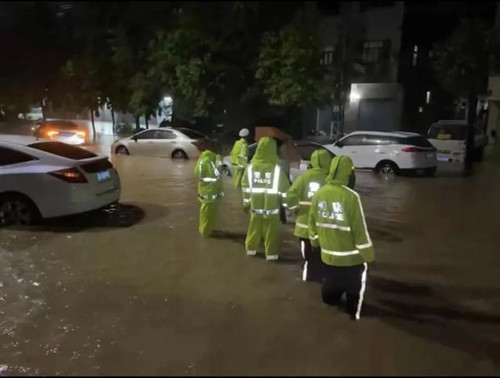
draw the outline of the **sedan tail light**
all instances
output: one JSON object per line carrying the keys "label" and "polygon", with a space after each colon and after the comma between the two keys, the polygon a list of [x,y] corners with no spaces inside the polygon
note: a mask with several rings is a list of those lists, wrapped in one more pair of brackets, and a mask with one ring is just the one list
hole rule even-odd
{"label": "sedan tail light", "polygon": [[190,142],[197,148],[199,152],[202,152],[207,149],[205,143],[202,141],[196,141],[194,142]]}
{"label": "sedan tail light", "polygon": [[67,168],[69,169],[65,169],[51,172],[47,173],[52,176],[67,182],[74,183],[86,183],[88,182],[86,178],[82,172],[76,168]]}
{"label": "sedan tail light", "polygon": [[418,148],[419,147],[405,147],[400,151],[409,153],[422,152],[426,152],[426,150]]}
{"label": "sedan tail light", "polygon": [[46,135],[50,138],[52,138],[60,134],[59,133],[59,132],[55,130],[48,130],[46,133]]}

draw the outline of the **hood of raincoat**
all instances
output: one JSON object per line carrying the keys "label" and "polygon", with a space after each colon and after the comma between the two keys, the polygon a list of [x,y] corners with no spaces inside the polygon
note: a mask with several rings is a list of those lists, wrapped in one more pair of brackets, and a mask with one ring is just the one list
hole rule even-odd
{"label": "hood of raincoat", "polygon": [[311,156],[311,165],[313,169],[322,169],[326,171],[328,171],[330,167],[331,161],[332,160],[331,155],[327,150],[323,149],[319,149],[314,151]]}
{"label": "hood of raincoat", "polygon": [[256,150],[255,154],[252,160],[252,163],[277,164],[279,161],[277,150],[277,146],[276,142],[273,138],[267,137],[262,137],[259,141]]}
{"label": "hood of raincoat", "polygon": [[208,158],[211,162],[215,164],[216,162],[216,154],[209,150],[206,150],[202,152],[199,157],[196,164],[195,163],[194,174],[196,175],[198,174],[198,170],[199,164],[204,158]]}
{"label": "hood of raincoat", "polygon": [[330,167],[330,171],[328,177],[326,181],[329,184],[338,184],[348,186],[350,180],[353,173],[353,163],[350,157],[342,155],[339,155],[332,159]]}

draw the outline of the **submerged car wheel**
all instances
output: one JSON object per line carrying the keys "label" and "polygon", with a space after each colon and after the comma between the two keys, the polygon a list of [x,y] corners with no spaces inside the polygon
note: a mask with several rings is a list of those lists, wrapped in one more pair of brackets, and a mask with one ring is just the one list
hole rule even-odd
{"label": "submerged car wheel", "polygon": [[34,204],[27,198],[21,195],[9,194],[10,195],[0,196],[0,226],[21,225],[29,225],[36,224],[40,219],[40,213]]}
{"label": "submerged car wheel", "polygon": [[124,146],[118,146],[115,151],[117,155],[118,154],[129,155],[129,153],[128,149]]}
{"label": "submerged car wheel", "polygon": [[188,158],[187,154],[184,151],[180,150],[175,150],[172,154],[172,159],[178,159],[187,160]]}
{"label": "submerged car wheel", "polygon": [[397,174],[398,172],[398,168],[396,164],[390,161],[385,161],[380,163],[379,163],[376,168],[377,172],[385,176],[393,176]]}
{"label": "submerged car wheel", "polygon": [[231,173],[231,172],[227,166],[223,166],[221,169],[221,174],[225,176],[229,176],[228,177],[232,176]]}

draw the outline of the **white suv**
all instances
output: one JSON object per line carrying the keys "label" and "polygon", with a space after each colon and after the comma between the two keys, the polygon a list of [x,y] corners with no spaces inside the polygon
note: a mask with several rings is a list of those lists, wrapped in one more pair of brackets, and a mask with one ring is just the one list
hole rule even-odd
{"label": "white suv", "polygon": [[373,169],[380,173],[388,175],[392,175],[405,172],[425,173],[432,176],[435,173],[437,164],[436,155],[436,150],[430,142],[424,137],[418,134],[406,132],[388,132],[358,131],[347,135],[334,144],[324,146],[337,155],[345,155],[350,157],[353,161],[355,168],[366,169]]}

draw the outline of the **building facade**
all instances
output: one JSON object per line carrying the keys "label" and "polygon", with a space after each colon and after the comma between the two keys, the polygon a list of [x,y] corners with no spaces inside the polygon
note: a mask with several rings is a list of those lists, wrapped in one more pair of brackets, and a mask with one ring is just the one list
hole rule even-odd
{"label": "building facade", "polygon": [[[322,64],[340,69],[335,76],[339,83],[338,92],[330,105],[316,111],[316,129],[321,133],[334,137],[357,130],[377,130],[384,131],[401,129],[403,90],[398,82],[399,56],[401,41],[401,32],[404,10],[404,3],[400,1],[389,1],[367,2],[356,1],[338,3],[338,8],[319,19],[319,36],[323,52]],[[319,3],[319,13],[322,7]]]}
{"label": "building facade", "polygon": [[[487,132],[490,136],[493,130],[499,137],[500,133],[500,67],[494,67],[489,78],[488,85],[488,109]],[[500,2],[497,2],[497,7],[495,15],[495,26],[500,28]]]}
{"label": "building facade", "polygon": [[[465,105],[453,94],[445,91],[434,74],[432,59],[432,50],[435,43],[448,37],[458,25],[461,18],[479,18],[492,24],[496,10],[498,26],[499,12],[498,2],[488,1],[480,4],[468,1],[405,2],[399,1],[357,1],[351,2],[338,2],[336,6],[327,7],[326,3],[318,2],[318,11],[321,15],[318,30],[323,50],[322,64],[338,68],[340,61],[341,73],[337,78],[344,93],[336,103],[334,99],[331,106],[316,110],[314,128],[324,134],[334,136],[358,130],[404,130],[425,134],[430,124],[441,119],[460,119],[465,117]],[[500,124],[500,70],[498,78],[490,80],[493,96],[490,102],[497,107],[490,112],[489,125]]]}

